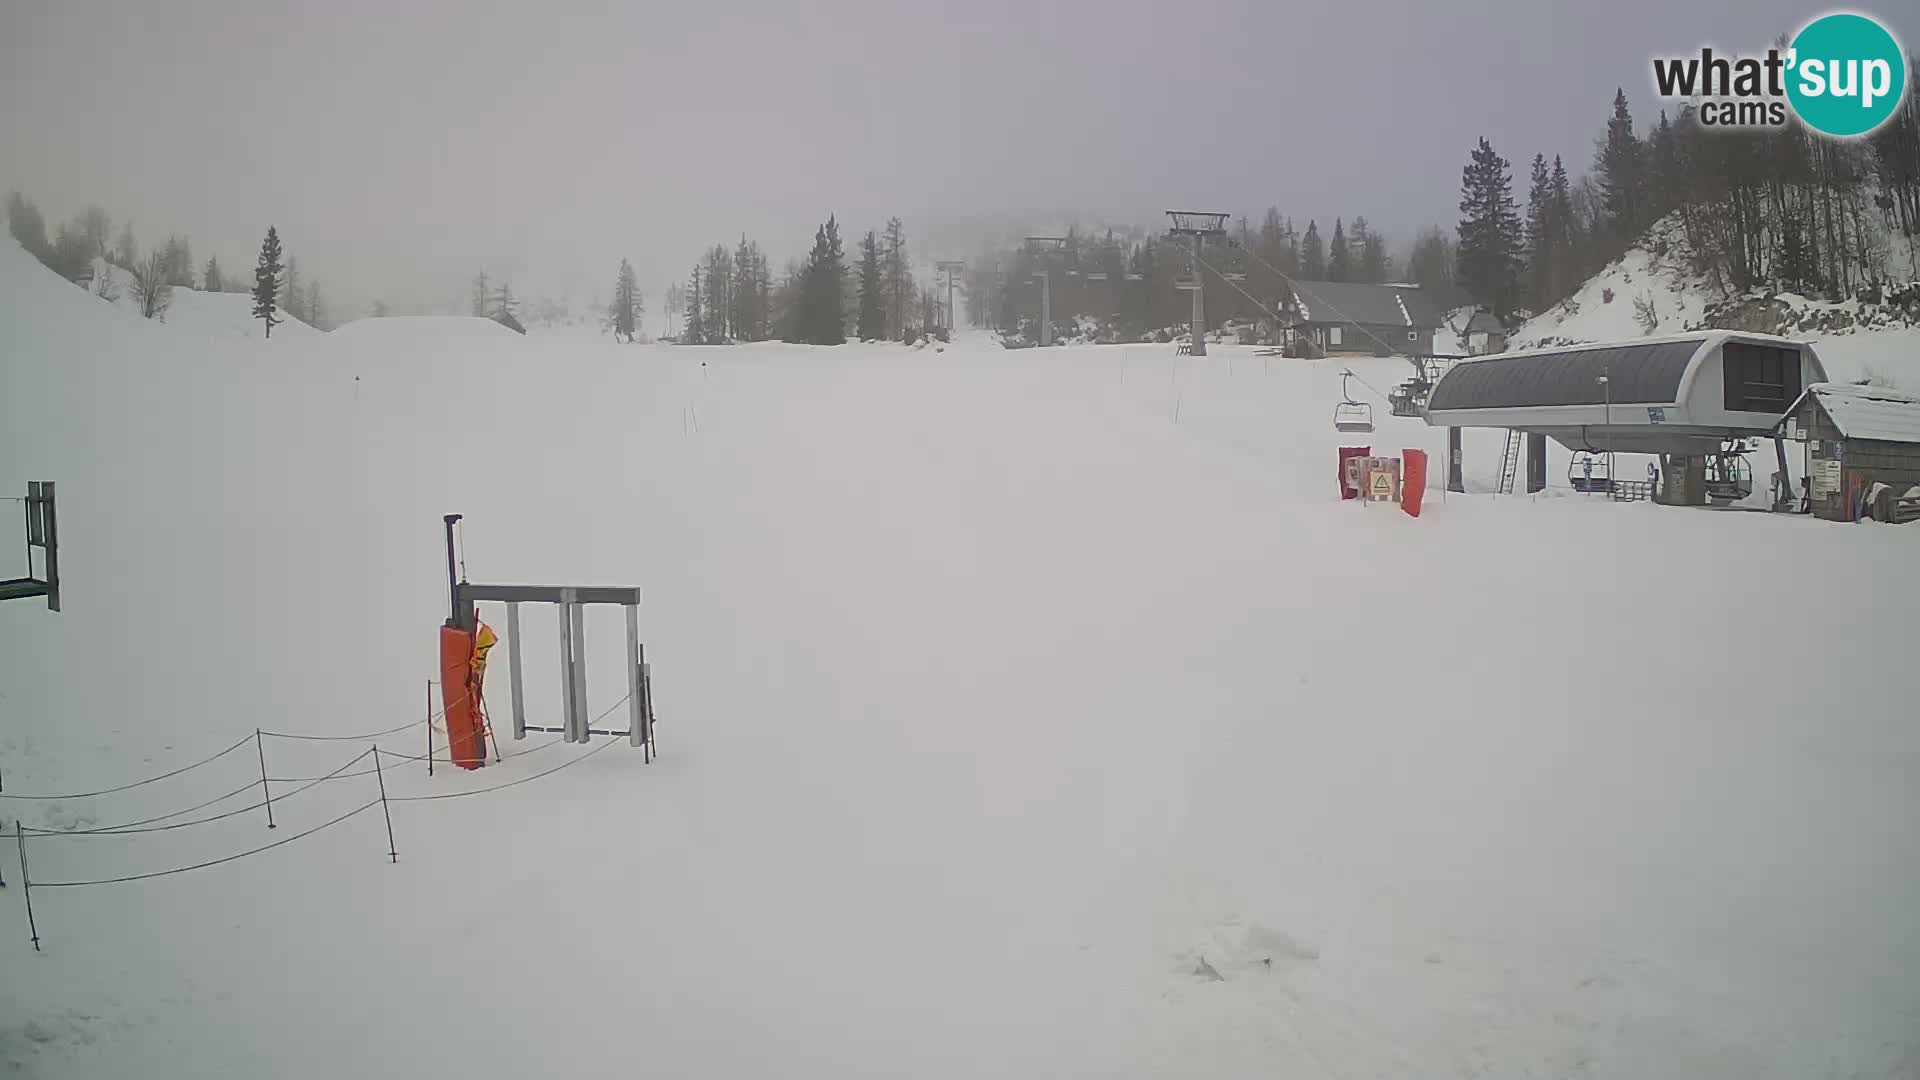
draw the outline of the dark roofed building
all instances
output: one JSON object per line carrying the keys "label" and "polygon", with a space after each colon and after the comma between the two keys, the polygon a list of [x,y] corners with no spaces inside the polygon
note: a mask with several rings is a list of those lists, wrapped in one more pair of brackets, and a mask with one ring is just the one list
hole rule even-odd
{"label": "dark roofed building", "polygon": [[1293,281],[1281,306],[1281,314],[1290,321],[1289,334],[1299,353],[1312,356],[1355,354],[1420,356],[1432,354],[1434,331],[1443,323],[1440,311],[1415,285]]}
{"label": "dark roofed building", "polygon": [[1809,511],[1819,518],[1846,521],[1868,514],[1879,520],[1906,520],[1899,503],[1909,490],[1920,486],[1920,397],[1872,385],[1817,383],[1808,387],[1788,410],[1781,427],[1786,436],[1805,443],[1804,473]]}

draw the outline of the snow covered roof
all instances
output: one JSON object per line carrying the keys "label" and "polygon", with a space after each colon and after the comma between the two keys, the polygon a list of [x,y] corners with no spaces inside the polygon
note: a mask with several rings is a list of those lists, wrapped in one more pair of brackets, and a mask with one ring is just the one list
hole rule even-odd
{"label": "snow covered roof", "polygon": [[1440,326],[1441,316],[1417,289],[1398,286],[1343,282],[1294,281],[1292,288],[1302,319],[1309,322],[1402,326],[1425,328]]}
{"label": "snow covered roof", "polygon": [[1871,440],[1920,444],[1920,397],[1883,387],[1841,383],[1821,383],[1810,386],[1789,412],[1797,411],[1808,395],[1816,397],[1843,437]]}

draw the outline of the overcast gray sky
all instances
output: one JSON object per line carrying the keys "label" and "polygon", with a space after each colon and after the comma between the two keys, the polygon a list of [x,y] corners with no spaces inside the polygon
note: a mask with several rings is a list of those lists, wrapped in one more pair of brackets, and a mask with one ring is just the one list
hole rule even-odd
{"label": "overcast gray sky", "polygon": [[[22,188],[54,219],[94,201],[135,224],[143,244],[173,230],[191,234],[196,252],[250,267],[267,223],[341,304],[453,294],[479,265],[536,291],[607,291],[620,256],[634,258],[656,312],[661,282],[682,275],[704,245],[749,233],[779,261],[804,249],[816,221],[835,211],[849,236],[899,214],[921,240],[940,222],[1066,213],[1146,221],[1170,205],[1256,214],[1270,202],[1298,219],[1364,215],[1403,245],[1422,223],[1453,223],[1460,167],[1473,140],[1485,134],[1521,173],[1535,151],[1585,169],[1616,85],[1625,85],[1641,121],[1655,113],[1648,58],[1714,44],[1749,51],[1828,9],[1785,0],[1612,0],[1569,4],[1528,0],[1264,2],[1104,0],[539,2],[10,0],[0,7],[0,181]],[[1911,47],[1920,42],[1920,4],[1866,4]]]}

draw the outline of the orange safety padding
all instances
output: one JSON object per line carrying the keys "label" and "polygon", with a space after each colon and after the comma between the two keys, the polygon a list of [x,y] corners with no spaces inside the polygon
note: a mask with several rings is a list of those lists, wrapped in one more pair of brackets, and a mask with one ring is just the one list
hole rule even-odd
{"label": "orange safety padding", "polygon": [[1406,513],[1417,518],[1420,514],[1423,495],[1425,489],[1428,458],[1426,451],[1418,449],[1403,449],[1403,472],[1401,492],[1401,506]]}
{"label": "orange safety padding", "polygon": [[482,727],[479,717],[477,685],[472,666],[474,657],[474,634],[461,629],[443,625],[440,629],[440,661],[443,707],[451,760],[461,768],[476,769],[483,765],[485,752]]}

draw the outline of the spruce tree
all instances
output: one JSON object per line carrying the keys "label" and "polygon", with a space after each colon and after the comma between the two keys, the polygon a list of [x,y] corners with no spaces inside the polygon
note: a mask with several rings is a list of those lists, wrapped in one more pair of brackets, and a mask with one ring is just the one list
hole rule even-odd
{"label": "spruce tree", "polygon": [[1437,225],[1420,232],[1409,254],[1407,265],[1407,279],[1427,290],[1439,291],[1446,289],[1454,283],[1454,252],[1446,232]]}
{"label": "spruce tree", "polygon": [[490,299],[492,295],[487,274],[482,270],[473,278],[470,311],[472,316],[482,318],[487,317]]}
{"label": "spruce tree", "polygon": [[1343,223],[1340,218],[1336,218],[1336,226],[1329,244],[1327,272],[1329,281],[1342,282],[1350,281],[1352,274],[1352,265]]}
{"label": "spruce tree", "polygon": [[1536,154],[1531,167],[1529,195],[1525,226],[1529,295],[1534,310],[1541,311],[1560,298],[1554,295],[1556,246],[1553,237],[1552,206],[1552,180],[1543,154]]}
{"label": "spruce tree", "polygon": [[265,336],[270,339],[272,328],[280,322],[276,310],[281,284],[282,262],[282,246],[276,228],[270,226],[262,245],[256,268],[252,293],[254,301],[253,316],[265,321]]}
{"label": "spruce tree", "polygon": [[123,224],[115,243],[113,253],[109,260],[124,270],[131,272],[138,263],[138,250],[130,221]]}
{"label": "spruce tree", "polygon": [[325,306],[317,279],[310,280],[306,288],[303,303],[307,323],[317,329],[326,329],[328,321]]}
{"label": "spruce tree", "polygon": [[1495,152],[1488,141],[1482,137],[1463,171],[1456,257],[1458,281],[1473,297],[1504,318],[1517,308],[1523,227],[1511,191],[1509,163]]}
{"label": "spruce tree", "polygon": [[705,298],[702,283],[702,268],[696,262],[685,293],[686,312],[680,340],[682,344],[705,344]]}
{"label": "spruce tree", "polygon": [[[914,291],[911,273],[908,267],[904,227],[900,219],[896,217],[888,220],[881,242],[886,307],[887,337],[905,340],[909,310]],[[1070,246],[1075,239],[1070,230]]]}
{"label": "spruce tree", "polygon": [[839,345],[845,342],[843,315],[844,305],[844,254],[838,232],[836,218],[831,216],[829,221],[818,229],[803,273],[802,318],[802,340],[815,345]]}
{"label": "spruce tree", "polygon": [[1645,214],[1646,186],[1646,149],[1634,135],[1633,123],[1624,91],[1617,88],[1611,116],[1607,124],[1606,134],[1596,151],[1595,174],[1600,187],[1608,228],[1616,244],[1623,247],[1631,243],[1648,224]]}
{"label": "spruce tree", "polygon": [[638,315],[638,290],[635,272],[628,260],[622,259],[618,270],[610,312],[613,335],[617,342],[623,337],[628,344],[635,340]]}
{"label": "spruce tree", "polygon": [[204,285],[204,291],[211,293],[225,292],[225,281],[216,257],[210,257],[207,262],[203,273]]}
{"label": "spruce tree", "polygon": [[9,229],[15,240],[26,250],[44,263],[52,258],[53,248],[48,238],[45,221],[41,211],[18,191],[9,193],[7,201],[7,213]]}
{"label": "spruce tree", "polygon": [[869,230],[862,239],[858,277],[859,300],[860,304],[855,337],[863,341],[875,341],[885,336],[885,322],[878,237],[873,230]]}
{"label": "spruce tree", "polygon": [[1316,221],[1311,219],[1301,244],[1300,273],[1307,280],[1317,281],[1326,279],[1328,270],[1327,263]]}
{"label": "spruce tree", "polygon": [[1385,283],[1391,275],[1391,262],[1384,237],[1371,228],[1364,217],[1357,217],[1348,243],[1358,251],[1356,276],[1359,281],[1375,284]]}
{"label": "spruce tree", "polygon": [[309,318],[305,308],[305,295],[302,281],[297,268],[297,258],[288,257],[286,264],[280,305],[289,316],[302,322],[308,322]]}

